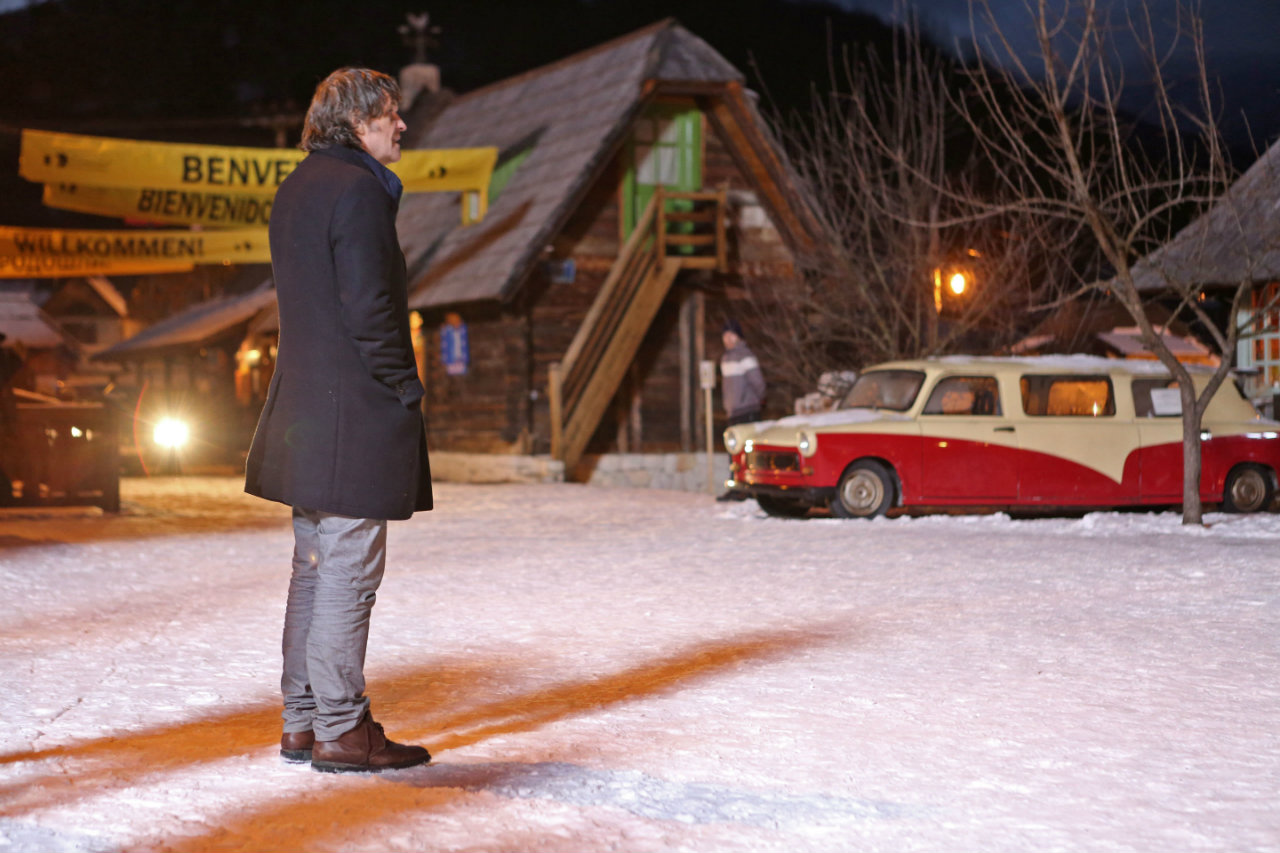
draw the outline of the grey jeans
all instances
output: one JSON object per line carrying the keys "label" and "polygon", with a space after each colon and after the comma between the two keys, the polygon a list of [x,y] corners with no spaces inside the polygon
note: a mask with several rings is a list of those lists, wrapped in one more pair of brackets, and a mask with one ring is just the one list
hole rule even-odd
{"label": "grey jeans", "polygon": [[284,702],[284,732],[314,730],[317,740],[333,740],[355,727],[369,707],[363,672],[371,613],[384,572],[387,524],[386,520],[359,519],[293,507],[295,544],[283,635],[283,673],[281,683]]}

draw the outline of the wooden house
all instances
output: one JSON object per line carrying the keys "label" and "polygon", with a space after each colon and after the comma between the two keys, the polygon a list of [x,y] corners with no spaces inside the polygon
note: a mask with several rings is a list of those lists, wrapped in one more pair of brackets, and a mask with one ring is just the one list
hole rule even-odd
{"label": "wooden house", "polygon": [[[501,150],[483,222],[461,225],[479,199],[436,194],[405,196],[398,223],[411,281],[410,307],[419,313],[429,439],[432,450],[546,455],[565,461],[567,472],[587,452],[655,452],[699,449],[704,425],[698,363],[719,357],[721,324],[730,315],[745,323],[743,280],[746,275],[793,270],[793,252],[812,244],[818,229],[739,72],[704,41],[669,19],[606,44],[454,99],[424,127],[411,127],[404,141],[409,147],[444,148],[492,145]],[[792,405],[779,389],[765,412],[785,415]]]}

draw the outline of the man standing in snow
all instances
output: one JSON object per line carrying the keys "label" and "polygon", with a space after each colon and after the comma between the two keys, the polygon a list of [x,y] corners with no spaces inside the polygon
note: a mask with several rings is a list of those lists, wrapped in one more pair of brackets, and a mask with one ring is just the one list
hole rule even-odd
{"label": "man standing in snow", "polygon": [[[765,381],[757,360],[743,338],[742,328],[736,319],[730,318],[725,321],[722,333],[724,352],[720,360],[723,406],[728,417],[727,426],[760,420],[765,390]],[[744,500],[746,496],[744,492],[728,491],[716,498],[721,501]]]}
{"label": "man standing in snow", "polygon": [[247,461],[246,492],[292,506],[295,543],[283,638],[283,758],[327,772],[370,772],[429,762],[427,749],[390,742],[370,713],[363,672],[371,612],[384,571],[387,519],[404,519],[433,506],[419,382],[411,340],[405,266],[394,223],[403,186],[387,166],[400,159],[399,136],[406,127],[398,115],[399,89],[392,77],[366,69],[341,69],[324,80],[317,89],[306,116],[301,147],[310,153],[279,187],[268,229],[281,326],[277,363]]}

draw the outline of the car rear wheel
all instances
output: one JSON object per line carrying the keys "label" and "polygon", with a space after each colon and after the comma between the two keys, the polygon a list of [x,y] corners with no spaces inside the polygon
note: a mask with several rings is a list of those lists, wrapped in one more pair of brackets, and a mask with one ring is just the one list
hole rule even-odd
{"label": "car rear wheel", "polygon": [[1240,465],[1231,471],[1225,483],[1222,507],[1225,512],[1250,513],[1259,511],[1268,507],[1275,495],[1271,479],[1263,468],[1252,465]]}
{"label": "car rear wheel", "polygon": [[894,504],[895,490],[895,481],[884,465],[872,460],[865,460],[852,465],[842,476],[830,504],[831,514],[843,518],[869,518],[882,515]]}
{"label": "car rear wheel", "polygon": [[801,518],[807,516],[810,507],[806,503],[796,500],[765,495],[758,495],[756,500],[761,509],[770,516],[784,518]]}

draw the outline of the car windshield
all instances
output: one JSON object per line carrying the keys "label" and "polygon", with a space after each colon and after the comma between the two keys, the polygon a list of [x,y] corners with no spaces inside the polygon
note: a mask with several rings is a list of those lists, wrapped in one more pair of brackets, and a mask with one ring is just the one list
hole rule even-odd
{"label": "car windshield", "polygon": [[845,398],[842,408],[868,408],[904,411],[911,407],[923,383],[924,373],[910,370],[883,370],[868,372],[861,374]]}

